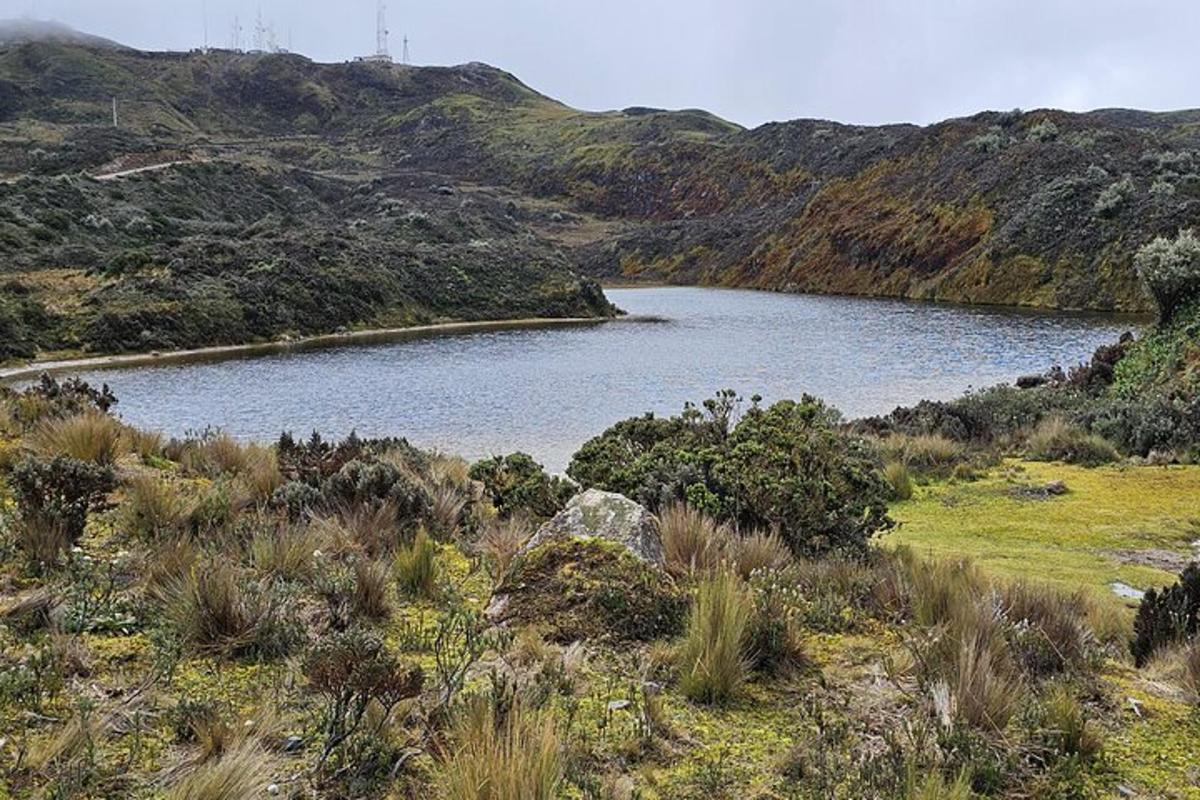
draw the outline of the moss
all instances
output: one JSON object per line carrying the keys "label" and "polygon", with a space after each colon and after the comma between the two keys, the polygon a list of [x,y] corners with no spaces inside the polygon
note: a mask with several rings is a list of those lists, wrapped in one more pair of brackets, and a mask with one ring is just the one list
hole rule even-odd
{"label": "moss", "polygon": [[555,640],[566,642],[582,639],[648,640],[678,632],[686,606],[686,597],[664,573],[646,565],[621,546],[595,539],[566,538],[547,542],[522,557],[496,593],[508,597],[507,617],[520,624],[545,625]]}
{"label": "moss", "polygon": [[[1006,462],[1006,467],[970,484],[942,482],[918,489],[913,500],[893,504],[892,511],[900,526],[883,540],[890,545],[910,545],[921,555],[970,557],[989,570],[1003,575],[1049,580],[1072,586],[1091,586],[1107,592],[1109,583],[1117,580],[1142,589],[1172,581],[1173,574],[1152,567],[1120,563],[1111,556],[1113,552],[1145,549],[1168,550],[1186,556],[1196,535],[1192,521],[1196,515],[1196,497],[1200,495],[1200,467],[1084,467],[1056,464]],[[1020,488],[1043,486],[1053,481],[1065,481],[1067,494],[1034,500]]]}

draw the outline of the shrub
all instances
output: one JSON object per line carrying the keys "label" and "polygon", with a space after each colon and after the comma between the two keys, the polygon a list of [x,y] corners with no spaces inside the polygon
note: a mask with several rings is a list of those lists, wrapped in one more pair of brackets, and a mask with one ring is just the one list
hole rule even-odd
{"label": "shrub", "polygon": [[1029,128],[1028,133],[1028,137],[1030,141],[1039,142],[1046,142],[1051,141],[1057,138],[1059,134],[1058,126],[1051,120],[1047,118],[1043,118]]}
{"label": "shrub", "polygon": [[253,800],[262,796],[272,774],[272,762],[254,739],[247,739],[222,755],[217,759],[203,763],[186,774],[166,792],[168,800]]}
{"label": "shrub", "polygon": [[499,719],[492,706],[481,698],[473,698],[457,716],[451,737],[453,749],[445,755],[437,779],[444,800],[555,800],[564,780],[565,762],[556,726],[552,716],[545,712],[529,712],[519,704]]}
{"label": "shrub", "polygon": [[1007,139],[1000,131],[993,130],[978,135],[968,140],[967,144],[978,153],[987,154],[998,152],[1005,146]]}
{"label": "shrub", "polygon": [[753,601],[737,577],[727,572],[721,572],[700,581],[678,654],[678,665],[681,690],[685,696],[697,702],[712,703],[724,701],[734,695],[744,683],[749,667],[747,650],[749,625],[754,610]]}
{"label": "shrub", "polygon": [[536,518],[548,518],[560,511],[575,492],[575,488],[571,483],[550,475],[529,455],[519,452],[504,456],[498,456],[477,462],[470,467],[470,477],[482,483],[487,496],[502,516],[507,517],[515,513],[524,513]]}
{"label": "shrub", "polygon": [[1067,423],[1061,417],[1053,416],[1042,421],[1029,436],[1025,457],[1037,461],[1060,461],[1088,466],[1095,466],[1116,461],[1120,456],[1115,447],[1101,436],[1089,433],[1081,427]]}
{"label": "shrub", "polygon": [[131,478],[126,487],[125,500],[120,509],[120,523],[126,532],[144,541],[155,541],[182,530],[187,522],[189,511],[188,504],[170,483],[154,475],[141,474]]}
{"label": "shrub", "polygon": [[397,520],[403,524],[414,524],[427,516],[431,503],[428,493],[410,477],[393,464],[385,462],[371,462],[353,460],[348,462],[338,471],[325,480],[321,489],[326,505],[331,508],[356,508],[360,506],[380,507],[386,504],[393,507]]}
{"label": "shrub", "polygon": [[1159,237],[1142,247],[1135,256],[1135,264],[1142,281],[1153,296],[1163,321],[1170,321],[1177,311],[1200,294],[1200,240],[1191,229],[1180,231],[1174,240]]}
{"label": "shrub", "polygon": [[321,727],[323,746],[318,764],[322,766],[331,755],[342,752],[366,721],[368,708],[375,703],[381,708],[385,719],[396,705],[419,694],[424,685],[424,675],[419,666],[403,664],[377,637],[357,628],[321,639],[313,648],[304,663],[303,670],[312,690],[322,697],[324,704]]}
{"label": "shrub", "polygon": [[19,515],[17,527],[18,543],[34,565],[49,565],[54,563],[63,549],[75,543],[83,533],[89,512],[100,507],[115,484],[115,476],[110,468],[62,456],[47,461],[27,458],[15,465],[7,479],[17,500]]}
{"label": "shrub", "polygon": [[1200,565],[1193,563],[1183,571],[1178,582],[1172,586],[1159,590],[1151,589],[1147,591],[1140,604],[1134,621],[1134,637],[1131,648],[1136,664],[1141,667],[1159,647],[1181,641],[1195,634],[1197,630],[1197,617],[1200,612]]}
{"label": "shrub", "polygon": [[26,440],[33,452],[47,459],[59,456],[63,456],[104,466],[111,466],[121,453],[123,444],[123,429],[120,423],[108,415],[98,411],[88,411],[74,416],[44,420]]}
{"label": "shrub", "polygon": [[725,556],[725,548],[731,537],[729,530],[705,513],[684,503],[675,501],[663,506],[656,518],[658,531],[662,542],[665,564],[668,571],[678,576],[710,571],[719,567]]}
{"label": "shrub", "polygon": [[418,531],[410,545],[400,548],[395,559],[394,566],[398,587],[402,596],[431,598],[436,592],[437,570],[437,546],[422,527]]}
{"label": "shrub", "polygon": [[1093,208],[1094,213],[1101,217],[1111,217],[1116,215],[1119,211],[1133,196],[1136,190],[1135,186],[1131,177],[1127,175],[1106,187],[1099,195]]}
{"label": "shrub", "polygon": [[753,612],[747,626],[745,651],[754,670],[767,675],[786,673],[804,664],[807,660],[786,588],[780,580],[781,575],[769,573],[759,573],[751,585],[753,600]]}

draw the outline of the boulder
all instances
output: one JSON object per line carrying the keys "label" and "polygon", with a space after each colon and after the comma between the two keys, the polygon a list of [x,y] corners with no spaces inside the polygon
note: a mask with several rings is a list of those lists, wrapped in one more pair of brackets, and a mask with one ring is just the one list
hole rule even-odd
{"label": "boulder", "polygon": [[641,561],[660,568],[664,565],[663,549],[654,518],[646,508],[622,495],[595,489],[589,489],[572,498],[564,509],[539,529],[523,547],[524,553],[550,541],[560,539],[599,539],[621,545]]}

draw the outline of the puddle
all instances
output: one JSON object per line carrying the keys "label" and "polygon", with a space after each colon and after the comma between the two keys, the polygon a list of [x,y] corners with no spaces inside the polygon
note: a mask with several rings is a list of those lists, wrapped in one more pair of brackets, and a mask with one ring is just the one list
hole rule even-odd
{"label": "puddle", "polygon": [[1115,581],[1109,584],[1113,592],[1118,596],[1125,599],[1141,600],[1144,596],[1144,592],[1119,581]]}

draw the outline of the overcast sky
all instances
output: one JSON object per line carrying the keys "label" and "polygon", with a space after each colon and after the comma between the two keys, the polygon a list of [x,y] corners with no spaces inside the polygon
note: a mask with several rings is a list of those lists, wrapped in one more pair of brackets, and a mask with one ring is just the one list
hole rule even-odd
{"label": "overcast sky", "polygon": [[[801,117],[819,117],[854,123],[929,122],[986,109],[1060,107],[1075,110],[1119,106],[1159,110],[1200,107],[1200,0],[696,0],[390,0],[387,13],[392,53],[399,55],[401,36],[408,34],[414,63],[441,64],[483,61],[509,70],[533,87],[577,107],[600,110],[634,105],[705,108],[744,125]],[[24,14],[56,20],[145,49],[183,49],[203,43],[205,16],[211,45],[228,45],[234,15],[240,16],[247,45],[259,7],[283,46],[291,37],[292,49],[319,60],[338,60],[374,51],[376,0],[0,0],[0,17]]]}

